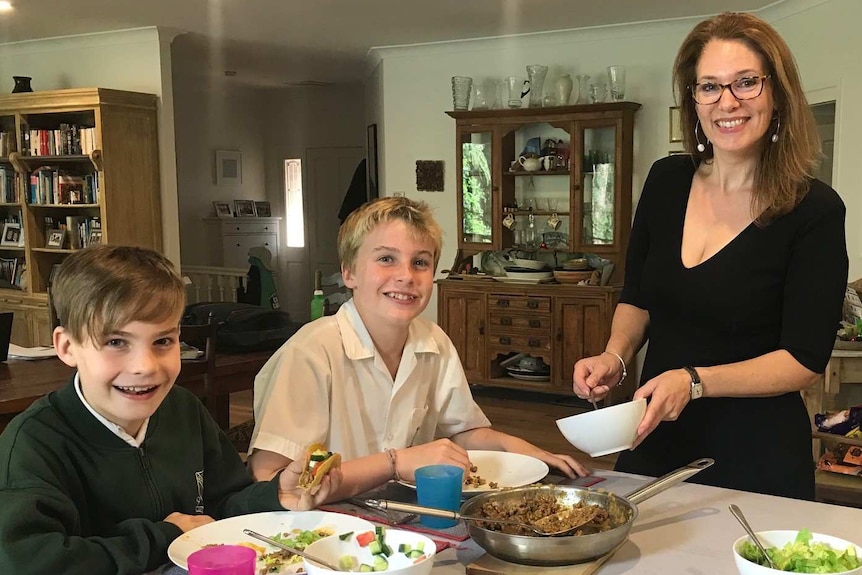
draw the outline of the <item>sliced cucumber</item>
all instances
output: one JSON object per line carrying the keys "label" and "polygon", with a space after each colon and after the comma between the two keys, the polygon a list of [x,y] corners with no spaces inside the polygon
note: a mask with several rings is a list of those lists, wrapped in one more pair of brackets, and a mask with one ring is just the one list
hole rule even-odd
{"label": "sliced cucumber", "polygon": [[381,554],[383,550],[383,546],[380,541],[376,539],[370,542],[368,546],[371,553],[375,556]]}
{"label": "sliced cucumber", "polygon": [[375,572],[380,571],[386,571],[389,565],[387,560],[384,556],[380,555],[374,555],[373,568]]}
{"label": "sliced cucumber", "polygon": [[373,572],[374,568],[370,565],[362,563],[359,567],[359,572]]}
{"label": "sliced cucumber", "polygon": [[341,541],[346,541],[350,539],[353,535],[354,531],[352,531],[344,533],[338,536]]}
{"label": "sliced cucumber", "polygon": [[356,557],[349,555],[344,555],[339,560],[339,567],[344,571],[354,571],[358,565],[358,561]]}
{"label": "sliced cucumber", "polygon": [[424,545],[425,545],[424,541],[420,541],[422,540],[418,541],[416,545],[416,549],[420,551],[424,551]]}
{"label": "sliced cucumber", "polygon": [[406,543],[401,543],[398,548],[398,552],[407,554],[411,551],[412,547],[411,545]]}
{"label": "sliced cucumber", "polygon": [[423,551],[418,549],[414,549],[406,553],[407,558],[416,559],[422,557],[425,555]]}

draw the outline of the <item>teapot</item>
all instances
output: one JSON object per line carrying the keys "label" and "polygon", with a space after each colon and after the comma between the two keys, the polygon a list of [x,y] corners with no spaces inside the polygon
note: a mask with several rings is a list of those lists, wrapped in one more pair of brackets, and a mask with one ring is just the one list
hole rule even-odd
{"label": "teapot", "polygon": [[520,156],[517,162],[523,167],[525,171],[532,172],[538,171],[542,169],[542,162],[540,158]]}

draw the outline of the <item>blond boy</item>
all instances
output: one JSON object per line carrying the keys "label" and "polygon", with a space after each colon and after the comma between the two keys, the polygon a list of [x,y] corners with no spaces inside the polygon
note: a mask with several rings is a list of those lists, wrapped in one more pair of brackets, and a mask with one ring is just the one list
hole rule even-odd
{"label": "blond boy", "polygon": [[491,424],[473,399],[458,355],[448,336],[434,323],[419,317],[431,298],[434,274],[442,248],[442,234],[427,205],[400,196],[372,201],[352,213],[339,230],[338,248],[344,282],[354,295],[335,315],[308,324],[282,346],[261,370],[255,381],[255,430],[251,444],[250,469],[257,480],[266,480],[302,456],[303,445],[318,441],[343,454],[343,483],[328,499],[336,500],[369,490],[393,478],[412,480],[416,468],[437,462],[469,468],[468,448],[517,452],[535,456],[570,476],[588,471],[569,455],[554,455],[520,439],[491,429]]}
{"label": "blond boy", "polygon": [[179,325],[184,303],[184,286],[170,262],[154,251],[134,247],[94,246],[70,255],[59,269],[52,292],[60,324],[52,336],[60,360],[78,370],[67,386],[39,400],[9,424],[0,439],[0,573],[129,574],[145,573],[167,562],[167,546],[183,532],[219,518],[251,512],[289,508],[309,508],[324,499],[339,477],[325,483],[313,496],[295,488],[302,465],[294,465],[268,483],[254,483],[234,449],[197,398],[174,383],[180,370]]}

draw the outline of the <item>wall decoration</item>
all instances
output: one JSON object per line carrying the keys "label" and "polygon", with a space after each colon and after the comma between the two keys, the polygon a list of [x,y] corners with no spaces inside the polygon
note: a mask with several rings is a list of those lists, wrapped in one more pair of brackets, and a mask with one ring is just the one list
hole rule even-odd
{"label": "wall decoration", "polygon": [[255,202],[251,200],[234,200],[234,207],[237,217],[256,217]]}
{"label": "wall decoration", "polygon": [[682,142],[683,138],[681,120],[679,107],[669,107],[669,142]]}
{"label": "wall decoration", "polygon": [[416,160],[416,181],[417,191],[444,191],[444,161]]}
{"label": "wall decoration", "polygon": [[267,217],[267,218],[272,216],[271,209],[271,205],[269,201],[254,201],[256,216],[259,217]]}
{"label": "wall decoration", "polygon": [[233,217],[232,211],[229,203],[225,202],[213,201],[213,205],[215,209],[216,215],[219,218],[229,218]]}
{"label": "wall decoration", "polygon": [[238,185],[242,183],[242,174],[241,153],[238,151],[216,150],[215,155],[216,185]]}
{"label": "wall decoration", "polygon": [[368,190],[368,198],[373,199],[379,197],[378,162],[377,133],[377,124],[370,124],[367,128],[367,150]]}

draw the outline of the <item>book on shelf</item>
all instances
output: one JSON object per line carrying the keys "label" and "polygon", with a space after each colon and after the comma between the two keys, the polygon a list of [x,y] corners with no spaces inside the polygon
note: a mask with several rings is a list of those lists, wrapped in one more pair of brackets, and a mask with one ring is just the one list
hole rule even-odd
{"label": "book on shelf", "polygon": [[19,257],[9,258],[0,257],[0,288],[11,289],[21,289],[20,284],[23,267],[24,259]]}
{"label": "book on shelf", "polygon": [[25,126],[22,135],[28,155],[34,156],[89,155],[95,148],[95,127],[83,127],[76,124],[61,123],[57,129],[29,129]]}

